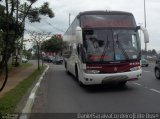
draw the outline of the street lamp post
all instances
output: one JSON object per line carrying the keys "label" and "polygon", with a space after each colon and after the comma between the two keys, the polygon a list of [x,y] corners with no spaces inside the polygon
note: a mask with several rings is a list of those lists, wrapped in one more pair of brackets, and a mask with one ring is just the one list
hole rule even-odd
{"label": "street lamp post", "polygon": [[146,27],[146,4],[145,0],[144,1],[144,17],[145,29]]}
{"label": "street lamp post", "polygon": [[69,27],[70,25],[70,21],[71,13],[69,13]]}
{"label": "street lamp post", "polygon": [[[144,19],[145,29],[146,27],[146,1],[144,0]],[[145,51],[147,51],[147,43],[145,43]]]}

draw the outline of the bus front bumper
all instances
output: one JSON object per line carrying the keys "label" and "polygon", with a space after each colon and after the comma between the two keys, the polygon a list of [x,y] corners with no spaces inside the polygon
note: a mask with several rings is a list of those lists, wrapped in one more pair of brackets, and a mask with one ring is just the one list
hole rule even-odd
{"label": "bus front bumper", "polygon": [[82,83],[86,85],[99,84],[104,84],[110,82],[115,82],[130,81],[137,80],[141,78],[142,70],[140,69],[138,70],[129,72],[117,73],[101,74],[90,74],[84,73],[83,76]]}

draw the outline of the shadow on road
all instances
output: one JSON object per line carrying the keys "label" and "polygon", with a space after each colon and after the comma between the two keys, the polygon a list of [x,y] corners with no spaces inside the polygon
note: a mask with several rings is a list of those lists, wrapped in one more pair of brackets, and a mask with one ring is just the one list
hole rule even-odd
{"label": "shadow on road", "polygon": [[106,84],[91,85],[86,85],[82,87],[79,85],[78,80],[76,80],[74,76],[70,74],[69,74],[71,78],[72,78],[75,83],[75,85],[79,86],[79,87],[85,91],[87,91],[89,93],[96,93],[111,92],[121,92],[134,90],[132,86],[128,86],[128,84],[127,83],[123,85],[118,84],[120,83],[114,82],[110,82]]}
{"label": "shadow on road", "polygon": [[115,83],[110,83],[97,85],[93,85],[87,86],[84,88],[87,92],[92,93],[108,92],[113,92],[111,93],[116,92],[121,92],[134,90],[133,89],[133,88],[126,85],[128,84],[124,85],[120,85],[114,82]]}

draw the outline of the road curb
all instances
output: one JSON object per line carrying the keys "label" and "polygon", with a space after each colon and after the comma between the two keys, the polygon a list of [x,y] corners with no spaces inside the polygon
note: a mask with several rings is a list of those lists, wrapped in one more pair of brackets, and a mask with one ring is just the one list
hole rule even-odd
{"label": "road curb", "polygon": [[49,65],[46,64],[47,67],[44,71],[35,85],[30,93],[30,94],[27,101],[25,106],[22,111],[22,113],[19,119],[28,119],[29,117],[29,115],[27,114],[31,113],[32,107],[33,106],[36,95],[36,93],[39,87],[41,82],[43,79],[43,78],[48,70],[49,69]]}

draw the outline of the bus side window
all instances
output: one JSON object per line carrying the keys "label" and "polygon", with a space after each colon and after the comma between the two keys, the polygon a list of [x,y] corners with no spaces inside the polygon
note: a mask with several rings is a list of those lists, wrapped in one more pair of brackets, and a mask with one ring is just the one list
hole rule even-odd
{"label": "bus side window", "polygon": [[78,56],[80,59],[81,61],[82,59],[82,45],[80,44],[77,45],[77,50]]}

